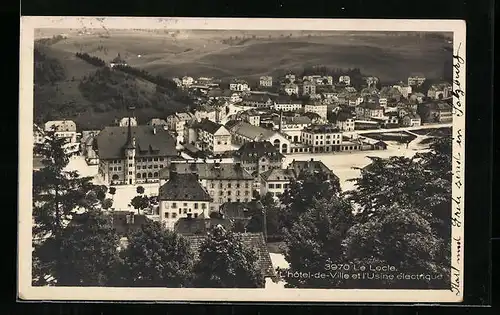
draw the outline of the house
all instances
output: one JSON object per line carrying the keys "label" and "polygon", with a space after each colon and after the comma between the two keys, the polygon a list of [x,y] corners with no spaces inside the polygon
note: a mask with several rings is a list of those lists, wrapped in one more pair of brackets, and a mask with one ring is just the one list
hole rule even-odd
{"label": "house", "polygon": [[420,126],[421,124],[421,119],[419,115],[414,113],[409,113],[411,114],[405,115],[402,119],[402,125],[406,127],[413,127]]}
{"label": "house", "polygon": [[388,99],[386,98],[381,98],[379,97],[378,101],[380,106],[384,107],[384,108],[388,106]]}
{"label": "house", "polygon": [[298,95],[299,93],[299,87],[298,85],[294,83],[289,83],[291,84],[286,84],[283,89],[286,94],[289,95]]}
{"label": "house", "polygon": [[[257,200],[253,200],[249,202],[229,202],[225,203],[220,207],[219,212],[219,217],[224,220],[230,221],[233,227],[239,225],[246,228],[252,216],[256,213],[263,213],[264,210],[261,202]],[[263,232],[265,233],[265,229]]]}
{"label": "house", "polygon": [[367,87],[377,87],[375,86],[379,83],[379,79],[377,77],[371,76],[367,76],[369,77],[365,77],[364,79],[366,83]]}
{"label": "house", "polygon": [[110,63],[110,67],[112,68],[116,66],[127,66],[127,62],[121,57],[120,53],[118,53],[117,57],[114,58]]}
{"label": "house", "polygon": [[354,120],[351,113],[346,111],[339,111],[336,116],[335,127],[341,130],[342,131],[354,131],[355,127]]}
{"label": "house", "polygon": [[238,150],[233,153],[233,158],[236,163],[241,163],[241,166],[249,173],[258,178],[259,175],[267,170],[281,168],[285,157],[279,151],[270,141],[251,141],[243,144]]}
{"label": "house", "polygon": [[214,122],[218,122],[218,111],[214,106],[206,105],[201,105],[199,109],[196,110],[194,114],[194,118],[199,121],[203,119],[207,119],[212,121]]}
{"label": "house", "polygon": [[[302,115],[306,117],[307,117],[311,120],[312,124],[318,125],[327,123],[328,120],[324,118],[322,118],[319,114],[312,112],[306,112]],[[326,105],[328,104],[324,104],[322,105]]]}
{"label": "house", "polygon": [[188,87],[192,85],[193,83],[194,85],[194,78],[189,76],[186,76],[182,77],[182,84],[184,87]]}
{"label": "house", "polygon": [[364,102],[357,106],[356,109],[356,118],[359,119],[364,119],[368,120],[372,118],[382,118],[384,115],[384,109],[378,102],[374,102],[368,101],[369,102]]}
{"label": "house", "polygon": [[185,237],[191,236],[204,235],[208,235],[213,229],[215,227],[220,225],[226,229],[231,230],[235,224],[230,219],[226,219],[214,217],[215,218],[206,217],[202,214],[196,217],[193,217],[193,214],[188,213],[186,217],[179,218],[174,225],[174,230],[176,233]]}
{"label": "house", "polygon": [[274,106],[273,104],[272,108],[278,111],[289,112],[295,112],[301,109],[302,107],[302,102],[299,100],[293,100],[289,97],[285,96],[279,96],[275,101]]}
{"label": "house", "polygon": [[252,125],[256,126],[260,126],[261,119],[261,115],[262,113],[254,109],[249,109],[251,110],[243,111],[237,114],[237,117],[243,121],[250,123]]}
{"label": "house", "polygon": [[246,106],[250,106],[260,108],[271,107],[274,103],[268,94],[251,94],[242,98],[242,103]]}
{"label": "house", "polygon": [[178,78],[173,78],[172,80],[176,85],[179,89],[180,88],[182,87],[182,80]]}
{"label": "house", "polygon": [[209,209],[212,198],[198,180],[198,174],[194,173],[178,173],[174,171],[170,171],[168,180],[164,184],[160,186],[158,194],[160,221],[165,228],[173,230],[176,222],[180,218],[187,218],[189,214],[196,218],[201,214],[208,219],[209,215]]}
{"label": "house", "polygon": [[393,88],[397,89],[401,94],[404,98],[408,98],[409,96],[412,92],[412,86],[404,84],[405,83],[401,82],[393,86]]}
{"label": "house", "polygon": [[77,143],[77,131],[75,122],[71,120],[59,120],[57,121],[49,121],[45,123],[44,128],[44,132],[46,133],[50,131],[54,131],[54,137],[59,138],[64,138],[67,143]]}
{"label": "house", "polygon": [[314,104],[305,104],[304,107],[304,112],[307,113],[314,113],[318,114],[321,118],[326,120],[327,118],[327,106],[326,104],[316,103]]}
{"label": "house", "polygon": [[95,145],[96,137],[99,134],[100,130],[89,130],[87,131],[82,131],[82,137],[80,141],[80,146],[81,154],[85,159],[88,165],[99,165],[99,158],[95,149],[94,150]]}
{"label": "house", "polygon": [[330,169],[321,161],[312,159],[304,161],[299,161],[293,160],[287,168],[293,170],[297,179],[298,180],[302,180],[305,176],[312,175],[318,173],[325,175],[325,180],[334,181],[338,183],[339,179],[337,175],[335,175],[331,169]]}
{"label": "house", "polygon": [[168,128],[168,124],[165,120],[157,118],[153,118],[146,124],[152,126],[156,126]]}
{"label": "house", "polygon": [[265,172],[260,175],[260,195],[265,196],[268,192],[274,197],[279,197],[288,189],[291,182],[296,180],[296,175],[293,169],[283,169],[271,169]]}
{"label": "house", "polygon": [[269,130],[261,127],[254,126],[246,122],[238,122],[229,129],[230,133],[231,131],[233,143],[242,144],[253,141],[269,141],[284,154],[290,153],[290,141],[281,132]]}
{"label": "house", "polygon": [[118,126],[122,127],[126,127],[130,124],[132,126],[136,126],[138,125],[136,117],[122,117],[118,122]]}
{"label": "house", "polygon": [[302,87],[302,94],[305,95],[312,95],[316,94],[316,86],[314,82],[312,81],[304,81]]}
{"label": "house", "polygon": [[254,180],[253,176],[243,168],[241,164],[237,163],[196,163],[193,162],[189,163],[172,163],[169,167],[165,168],[160,171],[160,186],[168,180],[172,171],[178,174],[188,173],[197,174],[198,180],[211,197],[210,209],[209,213],[218,211],[220,205],[226,202],[247,202],[251,200]]}
{"label": "house", "polygon": [[249,85],[246,81],[242,80],[234,80],[230,83],[229,88],[232,91],[250,91]]}
{"label": "house", "polygon": [[135,185],[136,183],[153,182],[158,180],[159,170],[167,166],[171,159],[177,157],[176,142],[170,134],[163,128],[159,128],[155,126],[132,126],[125,127],[116,126],[104,128],[97,136],[95,143],[96,145],[95,149],[99,158],[98,176],[106,184],[122,184]]}
{"label": "house", "polygon": [[311,152],[330,152],[339,151],[342,144],[342,133],[339,128],[332,125],[312,125],[302,130],[302,135],[301,139],[303,144],[308,146],[312,148]]}
{"label": "house", "polygon": [[288,139],[292,142],[296,143],[300,143],[301,141],[302,130],[308,126],[312,125],[312,120],[306,116],[288,116],[281,119],[281,131],[288,136]]}
{"label": "house", "polygon": [[407,82],[408,86],[414,86],[418,87],[422,85],[425,82],[426,78],[421,74],[414,74],[416,75],[409,76]]}
{"label": "house", "polygon": [[[385,114],[387,119],[386,118],[385,125],[383,125],[387,128],[394,128],[399,127],[400,118],[398,112],[390,112]],[[403,115],[403,117],[405,116],[407,115]]]}
{"label": "house", "polygon": [[438,100],[445,99],[451,96],[452,89],[452,85],[449,83],[442,83],[440,84],[435,84],[430,87],[427,93],[427,97],[432,98],[430,99]]}
{"label": "house", "polygon": [[231,97],[230,98],[230,102],[233,103],[237,103],[242,102],[243,98],[241,97],[241,93],[232,93]]}
{"label": "house", "polygon": [[[240,239],[244,247],[254,251],[256,254],[257,258],[256,265],[260,268],[266,282],[266,284],[269,280],[276,281],[277,279],[263,233],[236,233],[236,237]],[[191,235],[186,237],[190,245],[192,250],[195,254],[195,261],[199,259],[199,253],[202,245],[206,239],[208,235]],[[225,228],[218,226],[214,228]]]}
{"label": "house", "polygon": [[213,154],[219,154],[233,149],[231,142],[231,135],[225,126],[206,119],[199,121],[195,121],[187,125],[188,132],[186,133],[187,137],[184,138],[186,143],[190,143],[195,145],[195,147],[202,151],[207,151]]}
{"label": "house", "polygon": [[438,101],[436,102],[432,102],[428,103],[418,104],[418,113],[421,118],[422,122],[429,123],[447,123],[453,121],[453,110],[451,105],[444,102]]}
{"label": "house", "polygon": [[172,115],[168,116],[166,120],[168,129],[169,129],[176,138],[176,143],[179,144],[184,140],[184,130],[185,124],[189,121],[193,120],[195,116],[192,114],[188,112],[184,113],[176,113]]}
{"label": "house", "polygon": [[346,85],[347,86],[349,86],[351,84],[350,79],[350,77],[346,75],[344,75],[339,77],[339,83],[342,83]]}
{"label": "house", "polygon": [[232,90],[216,88],[208,91],[207,96],[210,100],[225,99],[230,99],[234,93],[233,90]]}
{"label": "house", "polygon": [[417,93],[413,93],[410,97],[410,101],[418,103],[422,103],[424,101],[425,97],[426,96],[422,93],[418,92]]}
{"label": "house", "polygon": [[364,98],[358,95],[350,95],[348,98],[348,105],[353,107],[358,105],[362,103],[364,99]]}
{"label": "house", "polygon": [[260,86],[267,87],[272,87],[273,85],[273,78],[270,76],[261,76],[259,80],[259,82]]}
{"label": "house", "polygon": [[295,74],[291,73],[289,73],[285,75],[285,80],[287,80],[288,79],[290,83],[293,83],[296,79],[296,78]]}

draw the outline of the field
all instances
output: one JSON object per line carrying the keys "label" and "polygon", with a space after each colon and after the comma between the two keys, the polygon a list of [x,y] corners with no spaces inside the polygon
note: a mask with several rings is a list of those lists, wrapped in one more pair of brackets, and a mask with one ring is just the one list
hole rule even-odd
{"label": "field", "polygon": [[145,69],[155,74],[170,76],[215,76],[225,78],[236,76],[250,79],[267,74],[276,75],[290,69],[298,70],[309,65],[320,65],[336,68],[360,68],[363,73],[379,76],[384,81],[405,80],[412,72],[422,73],[429,77],[437,78],[442,75],[444,63],[452,60],[447,39],[436,37],[403,36],[392,36],[385,34],[356,33],[347,37],[342,33],[326,33],[309,36],[300,32],[261,32],[245,33],[238,31],[211,31],[185,32],[178,34],[160,31],[142,32],[111,31],[104,36],[100,34],[78,36],[72,31],[63,32],[69,37],[51,45],[56,49],[72,53],[79,52],[86,52],[108,61],[120,53],[130,65]]}

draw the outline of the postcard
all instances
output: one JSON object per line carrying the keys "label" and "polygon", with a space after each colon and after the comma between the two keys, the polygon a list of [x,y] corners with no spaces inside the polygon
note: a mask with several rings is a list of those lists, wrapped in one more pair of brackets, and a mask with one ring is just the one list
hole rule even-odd
{"label": "postcard", "polygon": [[465,54],[465,21],[455,20],[412,20],[100,17],[21,17],[20,63],[18,300],[178,302],[354,302],[433,303],[462,301],[464,276]]}

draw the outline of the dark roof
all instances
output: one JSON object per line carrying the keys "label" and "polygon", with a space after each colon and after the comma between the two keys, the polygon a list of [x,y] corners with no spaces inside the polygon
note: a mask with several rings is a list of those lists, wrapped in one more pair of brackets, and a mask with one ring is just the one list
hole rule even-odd
{"label": "dark roof", "polygon": [[306,116],[298,116],[296,117],[283,117],[283,119],[284,123],[289,124],[311,124],[312,122],[310,118]]}
{"label": "dark roof", "polygon": [[280,160],[285,157],[268,141],[250,141],[252,142],[247,142],[242,145],[238,150],[233,153],[234,156],[240,160],[245,161],[249,161],[254,162],[258,160],[264,156],[268,156],[272,160]]}
{"label": "dark roof", "polygon": [[223,125],[214,122],[206,118],[204,119],[203,119],[199,122],[195,123],[194,126],[199,129],[203,130],[211,134],[215,134],[220,128]]}
{"label": "dark roof", "polygon": [[172,163],[170,167],[164,168],[160,170],[160,178],[165,179],[170,178],[171,168],[179,174],[188,173],[194,173],[198,175],[200,180],[209,179],[243,180],[253,180],[253,176],[242,167],[233,163]]}
{"label": "dark roof", "polygon": [[184,236],[193,235],[205,235],[209,232],[210,228],[219,224],[226,228],[230,229],[232,225],[230,221],[225,219],[217,218],[181,218],[177,220],[174,227],[174,231]]}
{"label": "dark roof", "polygon": [[431,102],[423,104],[420,105],[425,106],[429,108],[429,109],[443,111],[450,111],[452,110],[452,106],[449,104],[445,102]]}
{"label": "dark roof", "polygon": [[211,201],[211,197],[209,195],[201,185],[196,174],[184,173],[171,173],[168,181],[160,187],[159,192],[159,200],[171,200],[194,201]]}
{"label": "dark roof", "polygon": [[226,122],[225,127],[229,129],[230,129],[239,123],[239,121],[237,120],[230,120]]}
{"label": "dark roof", "polygon": [[314,133],[340,133],[339,127],[338,129],[337,127],[330,125],[312,125],[303,129],[304,131]]}
{"label": "dark roof", "polygon": [[344,111],[339,111],[336,118],[337,121],[346,121],[353,118],[352,113]]}
{"label": "dark roof", "polygon": [[250,95],[243,97],[243,102],[249,101],[252,102],[263,102],[265,103],[272,99],[266,94],[250,94]]}
{"label": "dark roof", "polygon": [[[251,249],[255,250],[258,258],[257,262],[261,269],[264,277],[275,277],[275,273],[267,246],[262,233],[235,233],[241,240],[244,246]],[[196,235],[197,236],[186,236],[197,258],[202,244],[206,238],[206,236]]]}
{"label": "dark roof", "polygon": [[293,169],[271,169],[261,174],[261,176],[264,180],[269,181],[289,181],[294,180],[296,179],[296,175]]}
{"label": "dark roof", "polygon": [[231,128],[231,132],[249,139],[265,139],[273,136],[276,132],[261,127],[255,126],[246,122],[241,121],[232,126]]}
{"label": "dark roof", "polygon": [[262,204],[258,201],[251,201],[249,202],[227,202],[221,205],[219,211],[223,216],[224,218],[231,219],[249,219],[254,212],[258,209],[262,209]]}
{"label": "dark roof", "polygon": [[305,161],[292,161],[288,168],[293,169],[295,173],[300,177],[304,174],[313,174],[319,172],[329,176],[330,177],[334,177],[339,178],[321,161],[311,160]]}
{"label": "dark roof", "polygon": [[[150,126],[132,126],[131,130],[136,142],[136,156],[139,157],[177,156],[176,143],[168,131],[161,128]],[[125,157],[124,152],[124,147],[127,143],[127,127],[112,126],[104,128],[97,136],[97,143],[98,155],[100,159],[121,159]],[[156,129],[156,133],[154,133],[153,129]]]}
{"label": "dark roof", "polygon": [[119,235],[125,235],[131,232],[138,231],[142,226],[150,220],[144,215],[139,215],[132,211],[112,211],[111,215],[113,227]]}
{"label": "dark roof", "polygon": [[290,97],[291,96],[285,95],[280,95],[276,98],[275,102],[278,104],[300,104],[302,103],[301,100],[295,99],[295,100]]}
{"label": "dark roof", "polygon": [[305,116],[312,120],[315,119],[321,118],[321,117],[318,113],[312,112],[305,112],[304,115]]}

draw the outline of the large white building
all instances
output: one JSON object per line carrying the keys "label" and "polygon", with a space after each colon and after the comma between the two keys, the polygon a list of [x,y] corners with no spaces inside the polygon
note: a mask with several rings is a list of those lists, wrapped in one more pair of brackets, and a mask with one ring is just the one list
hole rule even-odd
{"label": "large white building", "polygon": [[44,128],[44,132],[54,131],[54,136],[57,138],[64,138],[69,143],[77,143],[77,134],[76,123],[71,120],[60,120],[58,121],[49,121],[45,123]]}
{"label": "large white building", "polygon": [[263,196],[269,193],[274,197],[278,197],[282,195],[289,187],[291,181],[296,180],[296,176],[293,169],[271,169],[259,175],[261,179],[260,186],[260,195]]}
{"label": "large white building", "polygon": [[182,173],[170,172],[168,180],[160,186],[158,195],[159,203],[159,211],[160,221],[165,228],[173,230],[177,221],[181,218],[186,218],[190,217],[195,218],[202,216],[208,219],[210,206],[212,199],[208,193],[199,182],[197,173]]}
{"label": "large white building", "polygon": [[295,112],[301,109],[302,107],[302,102],[299,100],[292,100],[291,98],[287,97],[278,97],[275,102],[276,103],[272,106],[275,110],[279,111],[288,112]]}
{"label": "large white building", "polygon": [[200,121],[194,121],[185,126],[184,139],[185,143],[193,144],[197,148],[202,151],[207,151],[214,154],[218,154],[229,151],[233,149],[231,142],[231,134],[224,125],[219,124],[207,119],[204,119]]}
{"label": "large white building", "polygon": [[250,91],[250,88],[247,82],[242,80],[235,80],[230,83],[229,87],[231,91]]}
{"label": "large white building", "polygon": [[278,131],[274,131],[260,127],[254,126],[246,122],[238,122],[229,128],[229,130],[232,135],[233,143],[240,144],[253,141],[268,141],[272,143],[281,153],[285,154],[290,153],[290,142],[285,135]]}
{"label": "large white building", "polygon": [[295,116],[293,117],[283,117],[281,121],[281,131],[288,136],[289,140],[294,143],[301,143],[302,130],[312,124],[312,122],[310,118],[306,116]]}
{"label": "large white building", "polygon": [[312,152],[330,152],[337,151],[341,150],[342,140],[343,142],[342,133],[339,129],[334,126],[330,125],[313,125],[306,128],[302,131],[302,143],[312,148]]}
{"label": "large white building", "polygon": [[307,113],[315,113],[319,115],[322,119],[326,120],[327,118],[327,104],[315,103],[317,104],[305,104],[304,107],[304,112]]}
{"label": "large white building", "polygon": [[261,76],[259,81],[260,85],[260,86],[267,87],[272,87],[273,85],[273,78],[270,76]]}

